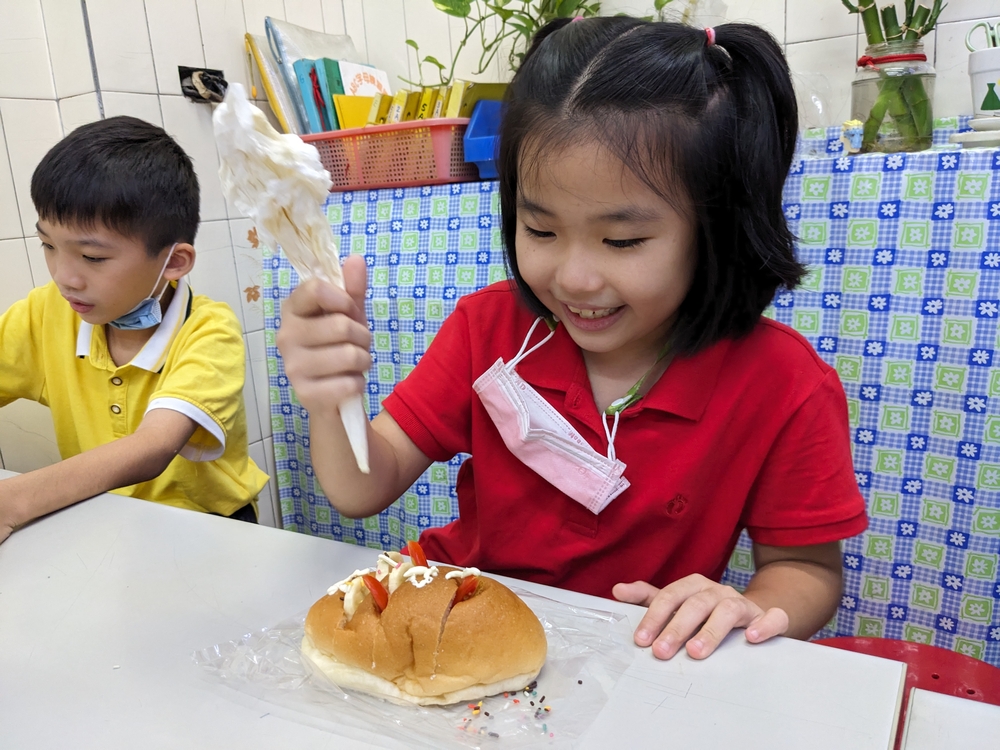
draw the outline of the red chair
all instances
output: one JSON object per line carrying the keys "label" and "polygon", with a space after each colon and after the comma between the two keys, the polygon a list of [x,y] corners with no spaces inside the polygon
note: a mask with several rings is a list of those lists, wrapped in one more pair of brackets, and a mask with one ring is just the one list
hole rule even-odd
{"label": "red chair", "polygon": [[960,697],[1000,706],[1000,669],[975,658],[934,646],[890,639],[859,637],[836,637],[817,640],[814,643],[903,662],[907,664],[904,692],[896,736],[895,749],[899,750],[910,691],[914,687],[938,693]]}

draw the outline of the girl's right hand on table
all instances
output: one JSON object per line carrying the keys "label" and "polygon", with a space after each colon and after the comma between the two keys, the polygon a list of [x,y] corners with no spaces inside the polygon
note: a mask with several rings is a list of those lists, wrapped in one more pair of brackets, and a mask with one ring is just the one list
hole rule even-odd
{"label": "girl's right hand on table", "polygon": [[281,324],[277,336],[277,345],[284,361],[285,370],[300,402],[311,412],[334,412],[337,406],[353,396],[363,393],[365,386],[365,374],[371,366],[370,344],[371,338],[364,309],[367,272],[364,258],[352,255],[342,264],[346,290],[314,278],[301,283],[282,306]]}

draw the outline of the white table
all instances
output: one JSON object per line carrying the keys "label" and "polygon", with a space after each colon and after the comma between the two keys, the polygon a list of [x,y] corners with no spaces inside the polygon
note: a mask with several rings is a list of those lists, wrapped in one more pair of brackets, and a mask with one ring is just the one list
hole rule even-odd
{"label": "white table", "polygon": [[[415,747],[354,731],[325,728],[271,714],[272,706],[208,681],[191,659],[192,652],[275,624],[308,608],[335,580],[371,562],[372,550],[105,494],[43,519],[14,533],[0,548],[0,745],[6,750],[58,748],[269,748]],[[735,632],[711,658],[699,663],[683,655],[662,663],[641,649],[604,708],[576,746],[592,749],[658,747],[760,750],[884,750],[890,746],[901,696],[904,664],[787,639],[751,646]],[[634,628],[643,609],[565,591],[516,582],[522,587],[565,602],[626,614]]]}
{"label": "white table", "polygon": [[964,750],[995,750],[1000,742],[1000,706],[993,705],[949,695],[945,695],[914,688],[910,692],[904,732],[903,750],[947,750],[953,748]]}

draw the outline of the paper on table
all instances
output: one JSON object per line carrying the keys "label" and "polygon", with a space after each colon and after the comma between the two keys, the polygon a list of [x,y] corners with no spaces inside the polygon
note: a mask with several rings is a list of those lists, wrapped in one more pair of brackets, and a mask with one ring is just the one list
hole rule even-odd
{"label": "paper on table", "polygon": [[[294,135],[283,135],[273,129],[263,113],[248,100],[241,84],[231,82],[223,103],[216,108],[213,117],[214,132],[220,157],[220,180],[227,199],[254,220],[258,234],[265,243],[272,247],[279,245],[302,278],[315,276],[344,288],[335,240],[321,208],[332,185],[328,172],[323,168],[316,149]],[[340,414],[358,466],[362,472],[368,473],[367,419],[361,397],[357,396],[339,405]]]}

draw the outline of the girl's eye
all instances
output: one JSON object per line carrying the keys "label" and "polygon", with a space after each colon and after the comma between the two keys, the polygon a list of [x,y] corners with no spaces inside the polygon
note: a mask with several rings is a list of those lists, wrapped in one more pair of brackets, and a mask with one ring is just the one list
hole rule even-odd
{"label": "girl's eye", "polygon": [[646,241],[646,238],[636,238],[632,239],[625,239],[621,240],[609,239],[604,240],[605,243],[613,247],[621,249],[625,249],[639,246]]}
{"label": "girl's eye", "polygon": [[47,243],[41,241],[41,245],[44,251],[50,251],[54,249],[53,246]]}
{"label": "girl's eye", "polygon": [[538,238],[550,238],[555,237],[555,233],[551,232],[539,230],[534,229],[526,225],[523,225],[525,230],[528,235]]}

